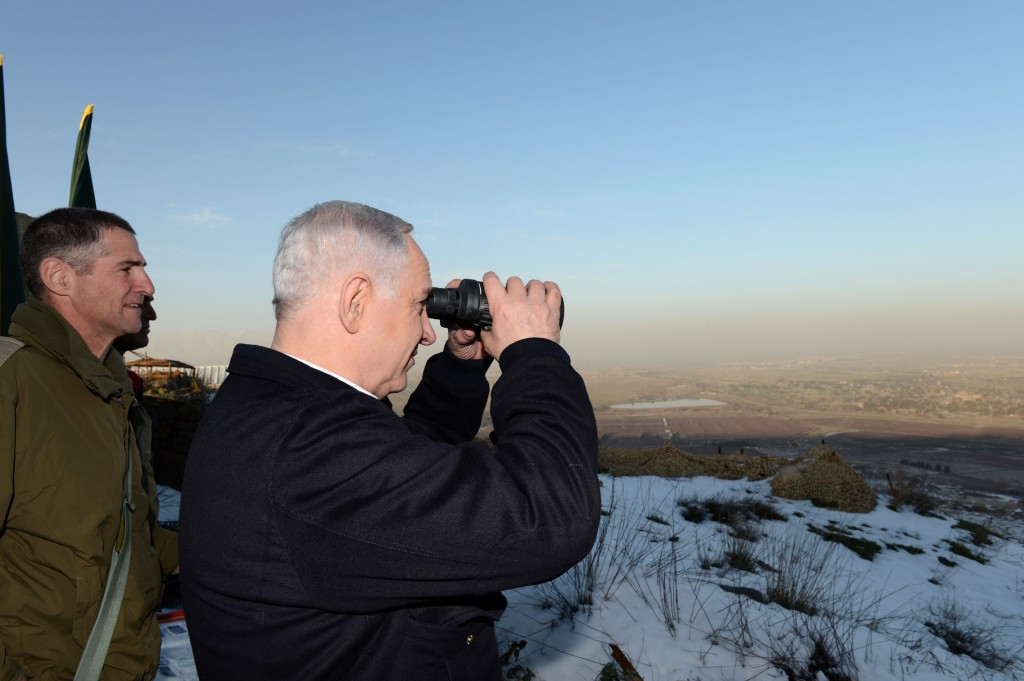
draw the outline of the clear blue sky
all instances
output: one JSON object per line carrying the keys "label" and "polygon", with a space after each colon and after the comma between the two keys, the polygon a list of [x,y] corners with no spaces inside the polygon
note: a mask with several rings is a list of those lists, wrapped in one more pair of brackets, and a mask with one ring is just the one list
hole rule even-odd
{"label": "clear blue sky", "polygon": [[158,291],[151,354],[200,363],[224,363],[234,342],[269,343],[272,332],[270,269],[280,227],[319,200],[344,199],[367,203],[411,221],[430,260],[436,285],[487,271],[557,280],[567,297],[564,342],[579,364],[653,365],[717,357],[954,351],[1021,351],[1024,332],[1024,3],[1013,1],[808,1],[538,2],[207,2],[91,2],[9,0],[0,9],[0,52],[4,58],[8,144],[17,210],[35,215],[65,204],[79,117],[87,103],[96,105],[89,153],[98,203],[134,224]]}

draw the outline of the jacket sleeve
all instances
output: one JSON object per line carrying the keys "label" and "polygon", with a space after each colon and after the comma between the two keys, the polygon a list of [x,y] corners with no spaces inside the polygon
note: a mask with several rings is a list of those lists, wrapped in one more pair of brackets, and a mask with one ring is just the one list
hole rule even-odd
{"label": "jacket sleeve", "polygon": [[494,446],[479,440],[456,443],[438,442],[401,426],[390,412],[349,422],[323,409],[311,410],[295,422],[302,427],[283,437],[289,444],[274,464],[273,499],[278,526],[305,589],[318,603],[349,612],[368,612],[440,598],[488,593],[552,579],[586,556],[593,544],[600,516],[596,423],[585,387],[562,348],[548,340],[527,339],[505,349],[501,362],[503,374],[495,385],[491,414],[500,433]]}
{"label": "jacket sleeve", "polygon": [[153,545],[158,557],[162,577],[169,575],[178,567],[178,538],[177,533],[159,526],[159,501],[153,466],[152,439],[152,421],[145,409],[140,405],[135,405],[129,410],[142,466],[142,475],[145,480],[141,488],[146,491]]}
{"label": "jacket sleeve", "polygon": [[154,542],[160,564],[162,577],[166,577],[176,570],[179,564],[178,551],[178,533],[171,530],[157,525],[155,532]]}
{"label": "jacket sleeve", "polygon": [[493,360],[461,360],[453,356],[446,345],[443,350],[429,359],[426,364],[422,380],[410,397],[404,411],[404,419],[409,430],[426,436],[434,440],[454,444],[471,440],[479,431],[490,389],[485,373]]}
{"label": "jacket sleeve", "polygon": [[[0,538],[2,538],[7,527],[7,519],[14,495],[14,478],[16,446],[16,415],[17,393],[13,371],[0,374]],[[24,670],[15,662],[9,658],[5,641],[0,636],[0,681],[13,681],[19,678]]]}
{"label": "jacket sleeve", "polygon": [[[13,491],[15,447],[15,415],[14,398],[4,390],[4,384],[0,381],[0,538],[3,537],[7,524],[7,514],[13,499]],[[8,659],[5,641],[0,636],[0,680],[9,681],[17,678],[19,671],[18,666]]]}
{"label": "jacket sleeve", "polygon": [[0,382],[0,538],[7,526],[7,517],[13,498],[14,490],[15,452],[15,422],[16,417],[15,398],[4,389],[4,385]]}

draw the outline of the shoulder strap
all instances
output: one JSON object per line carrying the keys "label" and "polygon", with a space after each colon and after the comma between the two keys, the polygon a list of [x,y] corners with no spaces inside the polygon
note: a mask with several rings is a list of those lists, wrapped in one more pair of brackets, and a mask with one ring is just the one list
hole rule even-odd
{"label": "shoulder strap", "polygon": [[129,450],[127,469],[123,484],[122,517],[120,532],[112,553],[111,565],[96,621],[87,641],[73,681],[98,681],[103,668],[126,588],[130,559],[132,539],[132,513],[134,509],[132,498],[132,467],[133,455]]}
{"label": "shoulder strap", "polygon": [[20,341],[11,337],[5,336],[0,336],[0,365],[3,365],[4,362],[19,349],[25,345]]}

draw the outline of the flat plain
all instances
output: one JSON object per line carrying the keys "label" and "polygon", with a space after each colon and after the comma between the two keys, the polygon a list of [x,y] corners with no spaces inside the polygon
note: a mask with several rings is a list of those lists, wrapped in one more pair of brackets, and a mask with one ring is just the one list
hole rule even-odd
{"label": "flat plain", "polygon": [[[644,449],[668,444],[693,454],[735,453],[793,455],[823,441],[837,450],[867,478],[919,476],[934,484],[950,485],[984,494],[1024,496],[1024,358],[1002,357],[950,358],[878,357],[874,358],[825,358],[734,363],[688,369],[647,370],[616,368],[582,370],[594,406],[602,446]],[[710,399],[726,403],[720,406],[681,408],[621,409],[612,404],[666,402],[680,399]]]}

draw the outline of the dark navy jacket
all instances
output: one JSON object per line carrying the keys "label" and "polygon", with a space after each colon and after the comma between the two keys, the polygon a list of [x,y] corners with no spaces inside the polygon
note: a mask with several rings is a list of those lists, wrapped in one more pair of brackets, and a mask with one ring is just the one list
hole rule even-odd
{"label": "dark navy jacket", "polygon": [[399,418],[387,404],[272,349],[237,345],[225,381],[202,420],[187,461],[180,516],[181,578],[185,612],[198,671],[203,680],[345,679],[372,681],[500,679],[500,667],[493,626],[506,604],[499,591],[552,579],[585,557],[593,544],[600,516],[596,424],[584,384],[561,347],[548,340],[528,339],[511,345],[501,354],[501,375],[491,392],[492,444],[476,438],[488,394],[485,361],[461,361],[445,351],[428,359],[421,382]]}

